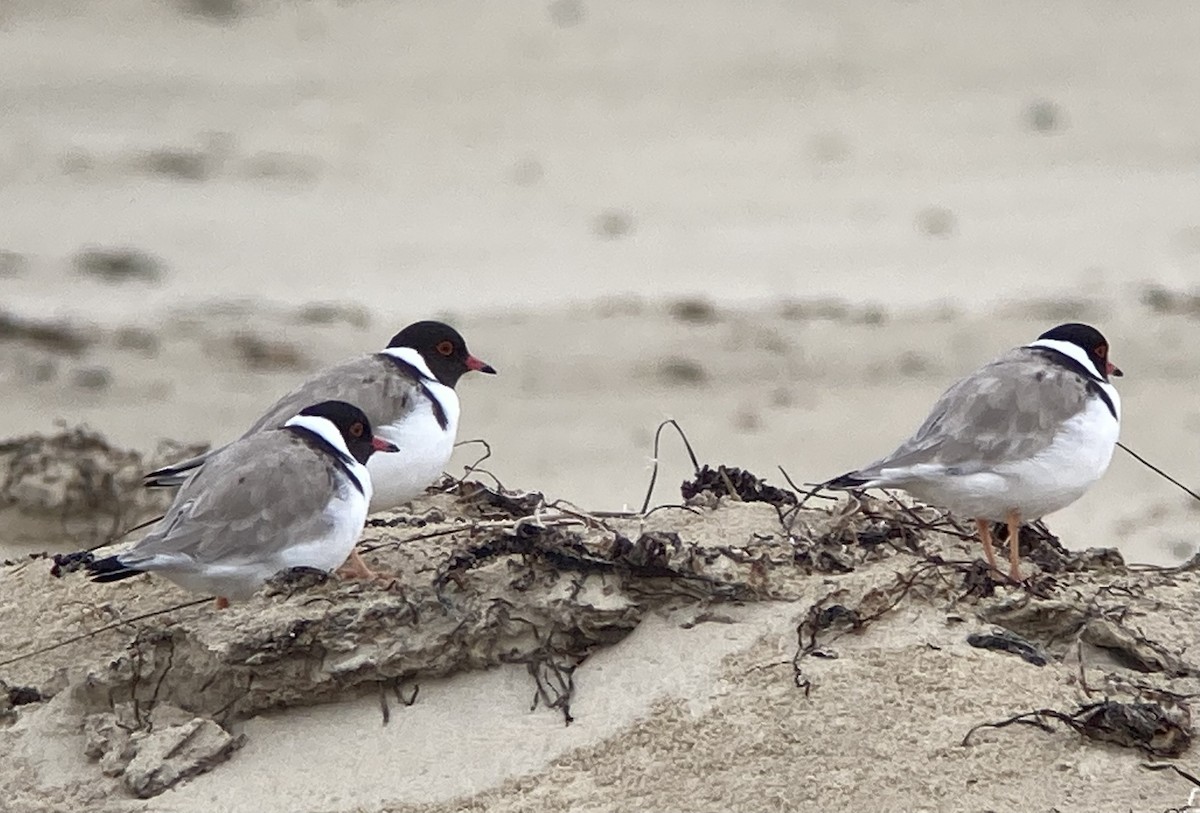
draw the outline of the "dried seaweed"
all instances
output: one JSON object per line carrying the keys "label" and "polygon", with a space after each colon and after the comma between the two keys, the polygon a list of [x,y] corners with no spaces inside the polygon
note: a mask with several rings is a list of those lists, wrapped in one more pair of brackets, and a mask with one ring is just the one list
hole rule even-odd
{"label": "dried seaweed", "polygon": [[681,486],[681,495],[686,500],[690,500],[699,495],[706,492],[718,497],[732,497],[745,502],[765,502],[778,506],[790,506],[798,503],[796,493],[770,485],[750,472],[737,467],[718,465],[715,469],[706,464],[696,472],[693,479],[684,481]]}
{"label": "dried seaweed", "polygon": [[814,685],[803,672],[803,660],[809,657],[837,658],[837,653],[828,648],[830,644],[848,633],[858,633],[897,607],[916,585],[931,574],[930,566],[922,565],[904,574],[897,574],[893,584],[872,590],[863,595],[856,607],[848,607],[842,603],[846,596],[842,589],[829,593],[809,607],[805,617],[797,627],[797,649],[792,659],[794,686],[804,690],[807,697]]}
{"label": "dried seaweed", "polygon": [[205,447],[165,443],[152,455],[112,447],[103,436],[84,427],[74,427],[49,435],[30,435],[0,442],[0,508],[13,508],[25,515],[43,520],[44,531],[29,544],[57,545],[69,540],[80,547],[97,546],[109,543],[127,533],[128,525],[162,513],[172,495],[140,488],[142,473],[161,459],[197,452]]}
{"label": "dried seaweed", "polygon": [[[990,598],[1003,583],[1025,604],[1028,626],[1048,626],[1028,641],[1006,632],[973,637],[972,643],[1047,662],[1036,641],[1116,641],[1131,667],[1157,668],[1165,677],[1194,674],[1167,651],[1124,626],[1116,587],[1104,599],[1064,598],[1059,585],[1082,582],[1048,577],[1014,586],[1000,581],[978,557],[958,557],[939,534],[972,541],[975,535],[950,515],[895,499],[856,495],[834,507],[807,508],[797,495],[733,466],[699,466],[679,424],[664,421],[655,437],[656,464],[641,512],[589,512],[536,491],[511,491],[481,467],[490,449],[459,479],[444,479],[429,511],[372,518],[371,527],[397,529],[363,546],[364,553],[404,547],[404,593],[377,585],[349,585],[312,574],[286,573],[269,582],[252,613],[235,608],[222,618],[199,614],[169,625],[139,623],[207,599],[118,620],[89,633],[16,657],[20,660],[108,630],[127,630],[128,647],[97,662],[78,698],[107,714],[127,705],[134,725],[151,727],[160,709],[172,707],[200,716],[170,723],[178,728],[198,719],[232,722],[268,708],[320,702],[356,689],[379,692],[384,724],[389,720],[388,693],[409,704],[399,687],[418,678],[504,663],[522,664],[535,684],[531,708],[551,708],[571,724],[576,672],[593,651],[623,638],[654,608],[774,598],[782,582],[797,596],[795,574],[824,573],[835,587],[809,609],[797,628],[792,681],[807,693],[814,687],[803,670],[807,658],[837,658],[833,645],[844,635],[861,633],[917,592],[990,610]],[[1093,740],[1159,725],[1148,741],[1162,754],[1179,747],[1178,735],[1148,709],[1176,706],[1164,691],[1160,705],[1131,704],[1131,713],[1091,706],[1068,718]],[[695,477],[682,485],[687,523],[672,524],[668,506],[649,507],[657,472],[658,436],[668,425],[677,429],[692,458]],[[1042,525],[1022,532],[1023,549],[1046,574],[1117,565],[1106,553],[1088,557],[1066,551]],[[895,555],[899,569],[891,583],[856,597],[837,575]],[[725,498],[735,538],[703,541],[689,537],[690,523],[708,522],[720,498]],[[775,508],[780,525],[771,527],[769,510],[727,504],[763,501]],[[766,512],[769,526],[744,530],[737,522]],[[1022,722],[1046,727],[1058,712],[1042,714]],[[77,561],[62,556],[55,569],[65,573]]]}
{"label": "dried seaweed", "polygon": [[15,717],[13,709],[20,706],[41,702],[46,699],[40,690],[35,687],[25,686],[12,686],[0,679],[0,722],[7,722]]}
{"label": "dried seaweed", "polygon": [[[1123,569],[1125,565],[1122,555],[1115,548],[1090,548],[1080,551],[1073,551],[1064,547],[1058,537],[1051,532],[1042,521],[1021,525],[1018,550],[1021,557],[1033,562],[1043,573],[1052,574],[1108,569]],[[994,523],[992,530],[995,539],[1006,539],[1008,527],[1003,523]]]}
{"label": "dried seaweed", "polygon": [[1047,656],[1034,644],[1007,630],[1001,630],[996,632],[984,633],[973,633],[966,638],[968,645],[978,648],[1000,651],[1015,655],[1036,666],[1045,666],[1048,662]]}
{"label": "dried seaweed", "polygon": [[1157,756],[1178,757],[1189,748],[1192,740],[1190,709],[1184,703],[1168,708],[1156,703],[1126,703],[1110,700],[1086,705],[1073,712],[1067,713],[1051,709],[1041,709],[1017,715],[998,722],[982,723],[971,728],[960,743],[965,747],[971,744],[971,738],[978,730],[986,728],[1003,728],[1016,724],[1032,726],[1048,732],[1054,731],[1049,720],[1061,722],[1088,739],[1138,749]]}

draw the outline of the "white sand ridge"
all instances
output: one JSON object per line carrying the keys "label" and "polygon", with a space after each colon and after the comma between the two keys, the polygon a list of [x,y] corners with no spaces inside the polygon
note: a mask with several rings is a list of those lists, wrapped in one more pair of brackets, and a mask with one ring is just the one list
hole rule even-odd
{"label": "white sand ridge", "polygon": [[[977,732],[970,747],[960,744],[970,727],[1043,707],[1070,713],[1104,697],[1155,705],[1161,730],[1110,732],[1110,738],[1167,755],[1186,751],[1191,731],[1185,696],[1200,687],[1187,655],[1196,633],[1178,620],[1196,612],[1196,576],[1190,569],[1129,571],[1112,552],[1071,553],[1032,533],[1029,556],[1040,568],[1027,588],[998,590],[974,560],[978,550],[935,512],[869,499],[852,515],[839,505],[803,509],[700,492],[684,505],[629,519],[556,510],[538,494],[508,493],[466,482],[455,493],[432,496],[407,513],[376,517],[365,538],[369,560],[398,574],[394,587],[287,578],[224,613],[200,606],[140,621],[0,670],[6,681],[52,699],[19,704],[0,737],[15,756],[3,784],[27,810],[108,800],[113,809],[197,810],[253,792],[261,810],[492,809],[564,809],[600,797],[594,809],[627,809],[637,804],[717,810],[769,765],[787,775],[776,790],[788,810],[857,804],[873,793],[842,775],[853,762],[868,772],[881,746],[908,776],[886,792],[897,810],[919,802],[918,781],[944,772],[974,786],[979,803],[1024,793],[979,773],[997,759],[1015,760],[1007,772],[1051,752],[1061,765],[1100,759],[1108,766],[1105,793],[1179,792],[1183,780],[1140,771],[1141,752],[1022,728]],[[5,576],[8,614],[40,620],[40,643],[168,605],[184,594],[153,577],[101,586],[28,568]],[[1038,797],[1060,806],[1096,789],[1096,775],[1064,775]],[[650,786],[610,770],[640,752],[674,777]],[[7,653],[28,646],[29,624],[15,623],[0,632]],[[132,795],[154,795],[199,771],[209,771],[143,804]],[[988,651],[967,645],[969,633],[1004,650]],[[733,747],[742,768],[714,764]],[[1043,667],[1013,656],[1039,652]]]}

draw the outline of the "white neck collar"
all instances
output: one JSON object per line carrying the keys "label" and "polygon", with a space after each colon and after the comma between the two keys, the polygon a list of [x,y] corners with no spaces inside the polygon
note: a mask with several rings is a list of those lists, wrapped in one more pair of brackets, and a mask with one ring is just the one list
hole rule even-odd
{"label": "white neck collar", "polygon": [[320,437],[350,462],[357,464],[357,460],[351,455],[343,437],[335,425],[329,420],[323,417],[312,415],[298,415],[285,422],[284,427],[298,427],[307,430]]}
{"label": "white neck collar", "polygon": [[399,360],[415,368],[422,377],[433,383],[441,383],[434,375],[422,355],[412,347],[386,347],[382,352]]}
{"label": "white neck collar", "polygon": [[1052,350],[1070,358],[1082,365],[1089,374],[1101,383],[1107,383],[1107,377],[1098,370],[1083,348],[1072,342],[1054,339],[1040,339],[1026,346],[1030,348],[1043,348]]}
{"label": "white neck collar", "polygon": [[369,502],[372,497],[372,485],[368,470],[350,453],[343,437],[334,423],[323,417],[311,415],[298,415],[285,422],[284,427],[298,427],[313,433],[332,446],[353,480],[357,481],[360,490]]}

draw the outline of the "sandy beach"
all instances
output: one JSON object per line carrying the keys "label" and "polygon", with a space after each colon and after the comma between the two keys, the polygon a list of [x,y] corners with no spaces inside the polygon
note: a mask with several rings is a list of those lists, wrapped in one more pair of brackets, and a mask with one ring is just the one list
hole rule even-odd
{"label": "sandy beach", "polygon": [[[892,449],[954,378],[1061,321],[1084,320],[1102,328],[1122,369],[1123,442],[1188,485],[1200,485],[1200,412],[1196,396],[1200,265],[1198,6],[1179,2],[1012,4],[906,2],[601,6],[574,0],[529,4],[110,0],[103,9],[71,0],[8,0],[0,10],[0,438],[0,556],[0,660],[187,597],[155,579],[96,589],[74,574],[54,581],[32,553],[83,548],[162,505],[135,487],[141,469],[188,446],[236,438],[271,400],[320,367],[379,348],[410,320],[447,318],[501,375],[463,378],[461,440],[485,439],[491,453],[474,477],[601,512],[640,509],[650,478],[655,427],[676,418],[703,463],[739,466],[784,486],[781,465],[798,483],[824,480]],[[809,668],[820,687],[806,696],[792,681],[798,626],[823,595],[845,589],[847,606],[925,561],[908,549],[835,574],[806,568],[774,550],[767,587],[742,574],[715,574],[750,593],[648,600],[636,578],[604,583],[634,607],[610,638],[583,641],[569,727],[556,709],[530,708],[534,683],[526,665],[495,656],[383,666],[421,686],[418,701],[380,724],[379,675],[224,718],[203,707],[165,710],[161,728],[203,720],[204,740],[229,748],[209,771],[140,801],[122,772],[105,776],[82,721],[102,707],[79,687],[144,636],[180,634],[223,653],[223,630],[257,614],[244,606],[223,621],[204,606],[141,622],[0,670],[4,686],[36,688],[43,700],[0,709],[0,741],[14,757],[0,775],[7,810],[201,811],[834,810],[1164,810],[1186,806],[1191,784],[1134,749],[1021,727],[982,732],[975,747],[957,745],[971,725],[1038,708],[1070,709],[1103,695],[1139,702],[1195,691],[1193,675],[1138,675],[1093,653],[1084,671],[1104,692],[1088,694],[1066,647],[1003,620],[1050,649],[1046,668],[966,645],[967,634],[992,628],[991,607],[1020,593],[964,598],[965,573],[954,569]],[[1176,566],[1198,552],[1195,502],[1119,450],[1104,480],[1046,523],[1067,549],[1115,548],[1129,565]],[[1061,575],[1034,603],[1132,591],[1137,629],[1186,664],[1194,654],[1195,574],[1104,566]],[[725,502],[662,526],[702,550],[768,536],[790,551],[772,509]],[[468,537],[393,558],[418,594]],[[690,466],[681,442],[665,434],[654,504],[676,502]],[[524,557],[513,554],[472,588],[486,597]],[[920,544],[969,560],[968,545],[931,532]],[[456,478],[483,453],[467,443],[447,471]],[[575,629],[580,617],[546,617],[542,629]],[[451,518],[469,510],[445,496],[430,499]],[[333,602],[367,600],[343,587],[325,586]],[[100,435],[40,440],[84,425]],[[299,601],[261,598],[283,616]],[[1194,754],[1172,762],[1197,774]]]}

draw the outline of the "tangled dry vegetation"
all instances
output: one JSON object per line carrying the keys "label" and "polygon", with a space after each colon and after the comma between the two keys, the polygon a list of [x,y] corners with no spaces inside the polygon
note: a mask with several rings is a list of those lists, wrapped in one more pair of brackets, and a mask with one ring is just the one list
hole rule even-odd
{"label": "tangled dry vegetation", "polygon": [[[243,742],[238,723],[260,712],[375,692],[385,726],[393,703],[416,702],[420,680],[503,664],[523,664],[530,672],[530,701],[572,721],[573,678],[591,653],[626,637],[648,613],[689,604],[709,614],[730,602],[797,601],[819,583],[823,597],[803,609],[789,676],[797,691],[816,692],[806,670],[812,658],[836,657],[839,637],[871,634],[874,624],[902,605],[921,606],[961,625],[969,644],[1038,664],[1076,662],[1076,686],[1090,701],[1075,709],[1036,709],[1008,720],[979,720],[982,726],[1032,725],[1050,731],[1056,722],[1090,739],[1139,749],[1152,757],[1174,757],[1188,749],[1192,735],[1189,702],[1200,690],[1200,669],[1189,661],[1198,598],[1194,565],[1170,570],[1128,568],[1114,550],[1066,551],[1043,527],[1025,529],[1022,556],[1037,564],[1037,575],[1019,587],[997,583],[977,558],[970,536],[954,519],[928,508],[863,494],[847,500],[775,487],[737,468],[697,466],[695,477],[682,485],[680,501],[629,513],[588,512],[538,493],[508,490],[477,469],[465,480],[447,480],[410,510],[371,517],[360,548],[374,567],[392,576],[388,585],[338,581],[307,572],[281,574],[252,600],[220,612],[150,576],[109,585],[90,585],[79,572],[52,579],[45,560],[0,570],[10,612],[25,615],[0,629],[0,726],[47,702],[62,703],[86,734],[86,756],[131,794],[147,798],[230,757]],[[878,574],[868,585],[842,578],[863,571]]]}
{"label": "tangled dry vegetation", "polygon": [[0,442],[0,516],[5,533],[4,542],[37,550],[45,548],[56,550],[90,547],[102,543],[134,525],[161,514],[170,503],[171,493],[140,488],[142,474],[159,465],[204,451],[203,446],[162,443],[152,456],[110,446],[101,435],[84,427],[66,428],[50,436],[32,435]]}

